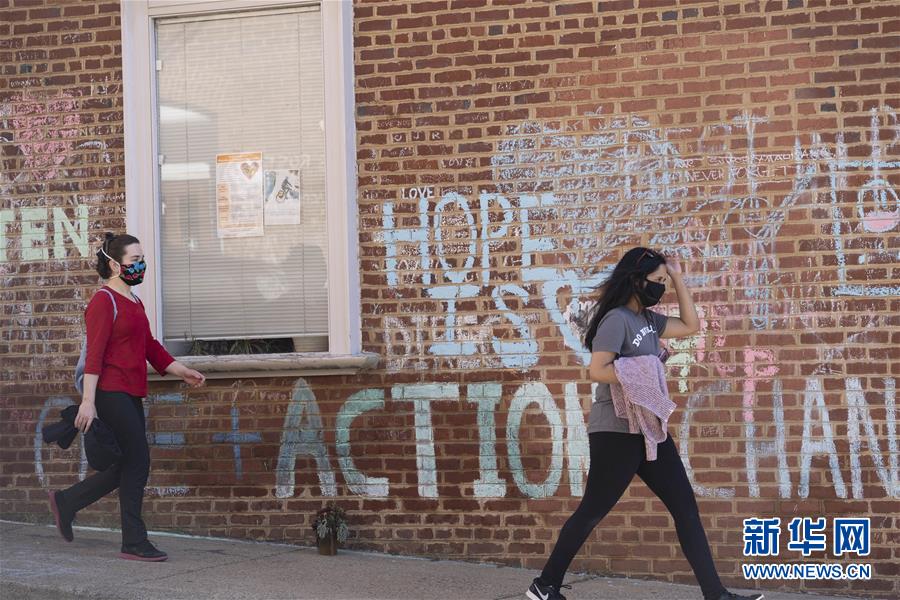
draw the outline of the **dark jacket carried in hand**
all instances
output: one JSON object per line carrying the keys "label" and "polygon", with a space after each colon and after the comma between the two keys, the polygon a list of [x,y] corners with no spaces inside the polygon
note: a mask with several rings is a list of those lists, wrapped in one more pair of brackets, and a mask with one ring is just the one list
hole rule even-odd
{"label": "dark jacket carried in hand", "polygon": [[[89,466],[98,471],[104,471],[121,460],[122,453],[112,430],[99,419],[95,418],[88,431],[84,436],[84,447]],[[78,405],[71,405],[60,411],[60,422],[42,427],[42,435],[45,443],[57,443],[62,449],[68,449],[78,432],[74,424],[79,409]]]}

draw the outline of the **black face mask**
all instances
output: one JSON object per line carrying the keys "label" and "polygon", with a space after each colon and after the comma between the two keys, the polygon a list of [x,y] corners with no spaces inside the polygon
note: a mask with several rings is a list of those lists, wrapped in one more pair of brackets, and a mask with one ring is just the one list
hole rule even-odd
{"label": "black face mask", "polygon": [[665,292],[666,286],[661,283],[647,280],[643,289],[636,286],[636,293],[642,305],[646,308],[658,304]]}

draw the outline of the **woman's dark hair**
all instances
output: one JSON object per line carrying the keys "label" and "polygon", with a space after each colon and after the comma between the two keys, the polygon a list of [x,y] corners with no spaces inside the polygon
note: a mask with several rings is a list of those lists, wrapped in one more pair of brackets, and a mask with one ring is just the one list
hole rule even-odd
{"label": "woman's dark hair", "polygon": [[596,288],[599,295],[591,309],[588,325],[583,341],[586,349],[591,350],[593,340],[600,322],[609,311],[628,303],[635,291],[635,285],[642,286],[646,277],[666,262],[665,257],[658,252],[642,247],[636,247],[625,253],[616,266],[609,278]]}
{"label": "woman's dark hair", "polygon": [[136,237],[126,234],[116,235],[106,231],[100,250],[96,252],[97,260],[96,269],[99,275],[104,279],[109,279],[112,275],[112,270],[109,264],[109,259],[112,259],[120,264],[125,255],[127,247],[133,244],[140,243]]}

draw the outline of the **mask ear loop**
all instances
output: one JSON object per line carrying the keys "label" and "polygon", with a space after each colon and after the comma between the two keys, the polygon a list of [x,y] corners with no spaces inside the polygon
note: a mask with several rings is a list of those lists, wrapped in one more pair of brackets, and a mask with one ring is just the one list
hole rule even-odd
{"label": "mask ear loop", "polygon": [[[100,250],[105,257],[111,261],[116,262],[114,263],[119,264],[121,270],[121,264],[110,256],[111,255],[108,255],[104,248],[107,242],[105,240],[104,242],[101,246]],[[119,275],[113,275],[109,278],[119,277]]]}

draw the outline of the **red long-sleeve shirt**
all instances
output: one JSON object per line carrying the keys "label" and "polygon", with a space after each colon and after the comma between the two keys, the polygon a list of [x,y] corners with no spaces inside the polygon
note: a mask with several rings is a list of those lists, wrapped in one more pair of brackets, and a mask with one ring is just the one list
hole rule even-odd
{"label": "red long-sleeve shirt", "polygon": [[96,293],[89,303],[85,313],[87,336],[87,349],[84,373],[99,375],[98,389],[110,392],[125,392],[137,397],[144,397],[147,393],[147,378],[146,361],[161,375],[165,375],[165,369],[175,360],[152,335],[142,303],[133,301],[109,287],[104,287],[113,294],[118,312],[115,322],[112,301],[106,293]]}

